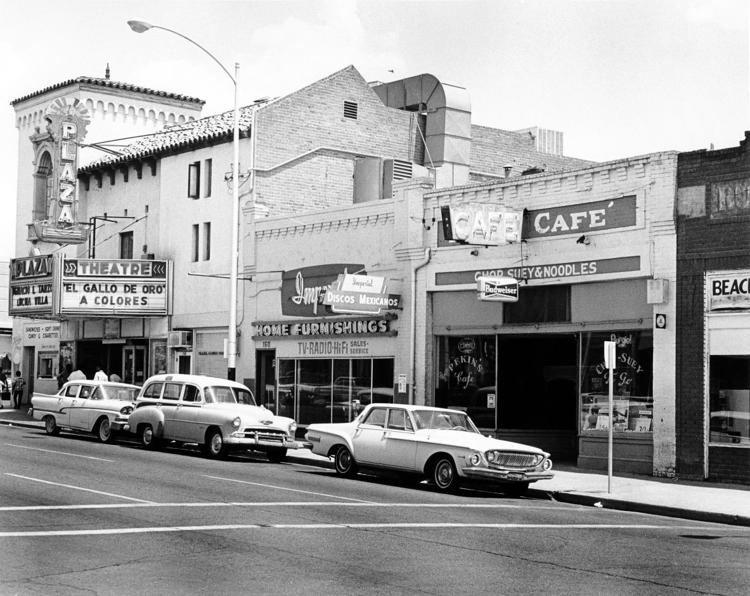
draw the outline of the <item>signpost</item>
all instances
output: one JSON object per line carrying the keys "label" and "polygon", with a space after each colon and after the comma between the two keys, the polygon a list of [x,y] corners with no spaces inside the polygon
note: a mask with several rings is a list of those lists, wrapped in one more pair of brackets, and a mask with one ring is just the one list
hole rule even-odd
{"label": "signpost", "polygon": [[613,469],[613,383],[613,372],[615,367],[616,355],[616,342],[610,341],[604,341],[604,355],[605,365],[609,370],[608,390],[609,418],[608,427],[608,493],[611,493],[611,488]]}

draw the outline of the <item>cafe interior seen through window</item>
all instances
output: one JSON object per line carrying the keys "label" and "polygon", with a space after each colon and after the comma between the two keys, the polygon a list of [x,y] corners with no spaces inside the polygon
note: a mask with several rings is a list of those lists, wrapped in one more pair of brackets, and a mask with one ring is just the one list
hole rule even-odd
{"label": "cafe interior seen through window", "polygon": [[604,341],[615,341],[617,355],[614,373],[613,410],[613,432],[651,432],[653,416],[652,372],[653,338],[650,329],[608,332],[588,332],[573,334],[443,336],[437,338],[438,374],[435,391],[435,405],[465,411],[479,428],[540,429],[591,432],[607,430],[609,426],[608,371],[604,364]]}
{"label": "cafe interior seen through window", "polygon": [[709,439],[711,443],[739,446],[750,446],[750,356],[741,355],[737,356],[710,356],[710,408]]}

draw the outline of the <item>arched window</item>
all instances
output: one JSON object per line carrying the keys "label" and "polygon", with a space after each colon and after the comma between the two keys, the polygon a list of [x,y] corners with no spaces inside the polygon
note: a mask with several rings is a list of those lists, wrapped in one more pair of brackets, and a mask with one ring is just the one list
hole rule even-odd
{"label": "arched window", "polygon": [[53,195],[53,166],[51,157],[49,152],[45,150],[39,157],[36,170],[34,174],[35,179],[34,186],[33,221],[43,220],[47,218],[47,211],[48,201]]}

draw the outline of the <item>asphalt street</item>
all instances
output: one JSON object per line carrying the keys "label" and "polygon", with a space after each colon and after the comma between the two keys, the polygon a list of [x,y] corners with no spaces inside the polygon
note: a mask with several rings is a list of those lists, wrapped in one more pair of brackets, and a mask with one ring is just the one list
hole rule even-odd
{"label": "asphalt street", "polygon": [[191,447],[150,452],[133,443],[102,444],[89,437],[72,435],[46,436],[42,430],[0,426],[0,594],[199,594],[203,593],[344,594],[745,594],[750,580],[750,528],[689,521],[628,512],[592,508],[533,498],[514,499],[491,491],[467,490],[447,496],[412,481],[365,477],[342,480],[330,470],[293,463],[270,464],[261,456],[235,455],[224,461],[207,460]]}

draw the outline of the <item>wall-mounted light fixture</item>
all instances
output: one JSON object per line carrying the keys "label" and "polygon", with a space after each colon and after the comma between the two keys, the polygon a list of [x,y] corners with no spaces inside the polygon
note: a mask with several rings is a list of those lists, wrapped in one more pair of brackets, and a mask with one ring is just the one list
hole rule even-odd
{"label": "wall-mounted light fixture", "polygon": [[505,179],[509,177],[513,167],[513,164],[509,163],[503,166]]}
{"label": "wall-mounted light fixture", "polygon": [[479,254],[479,250],[477,249],[472,249],[470,252],[471,255],[474,256],[478,256]]}
{"label": "wall-mounted light fixture", "polygon": [[587,246],[590,245],[591,241],[589,237],[585,235],[581,235],[576,241],[578,244],[582,244]]}

